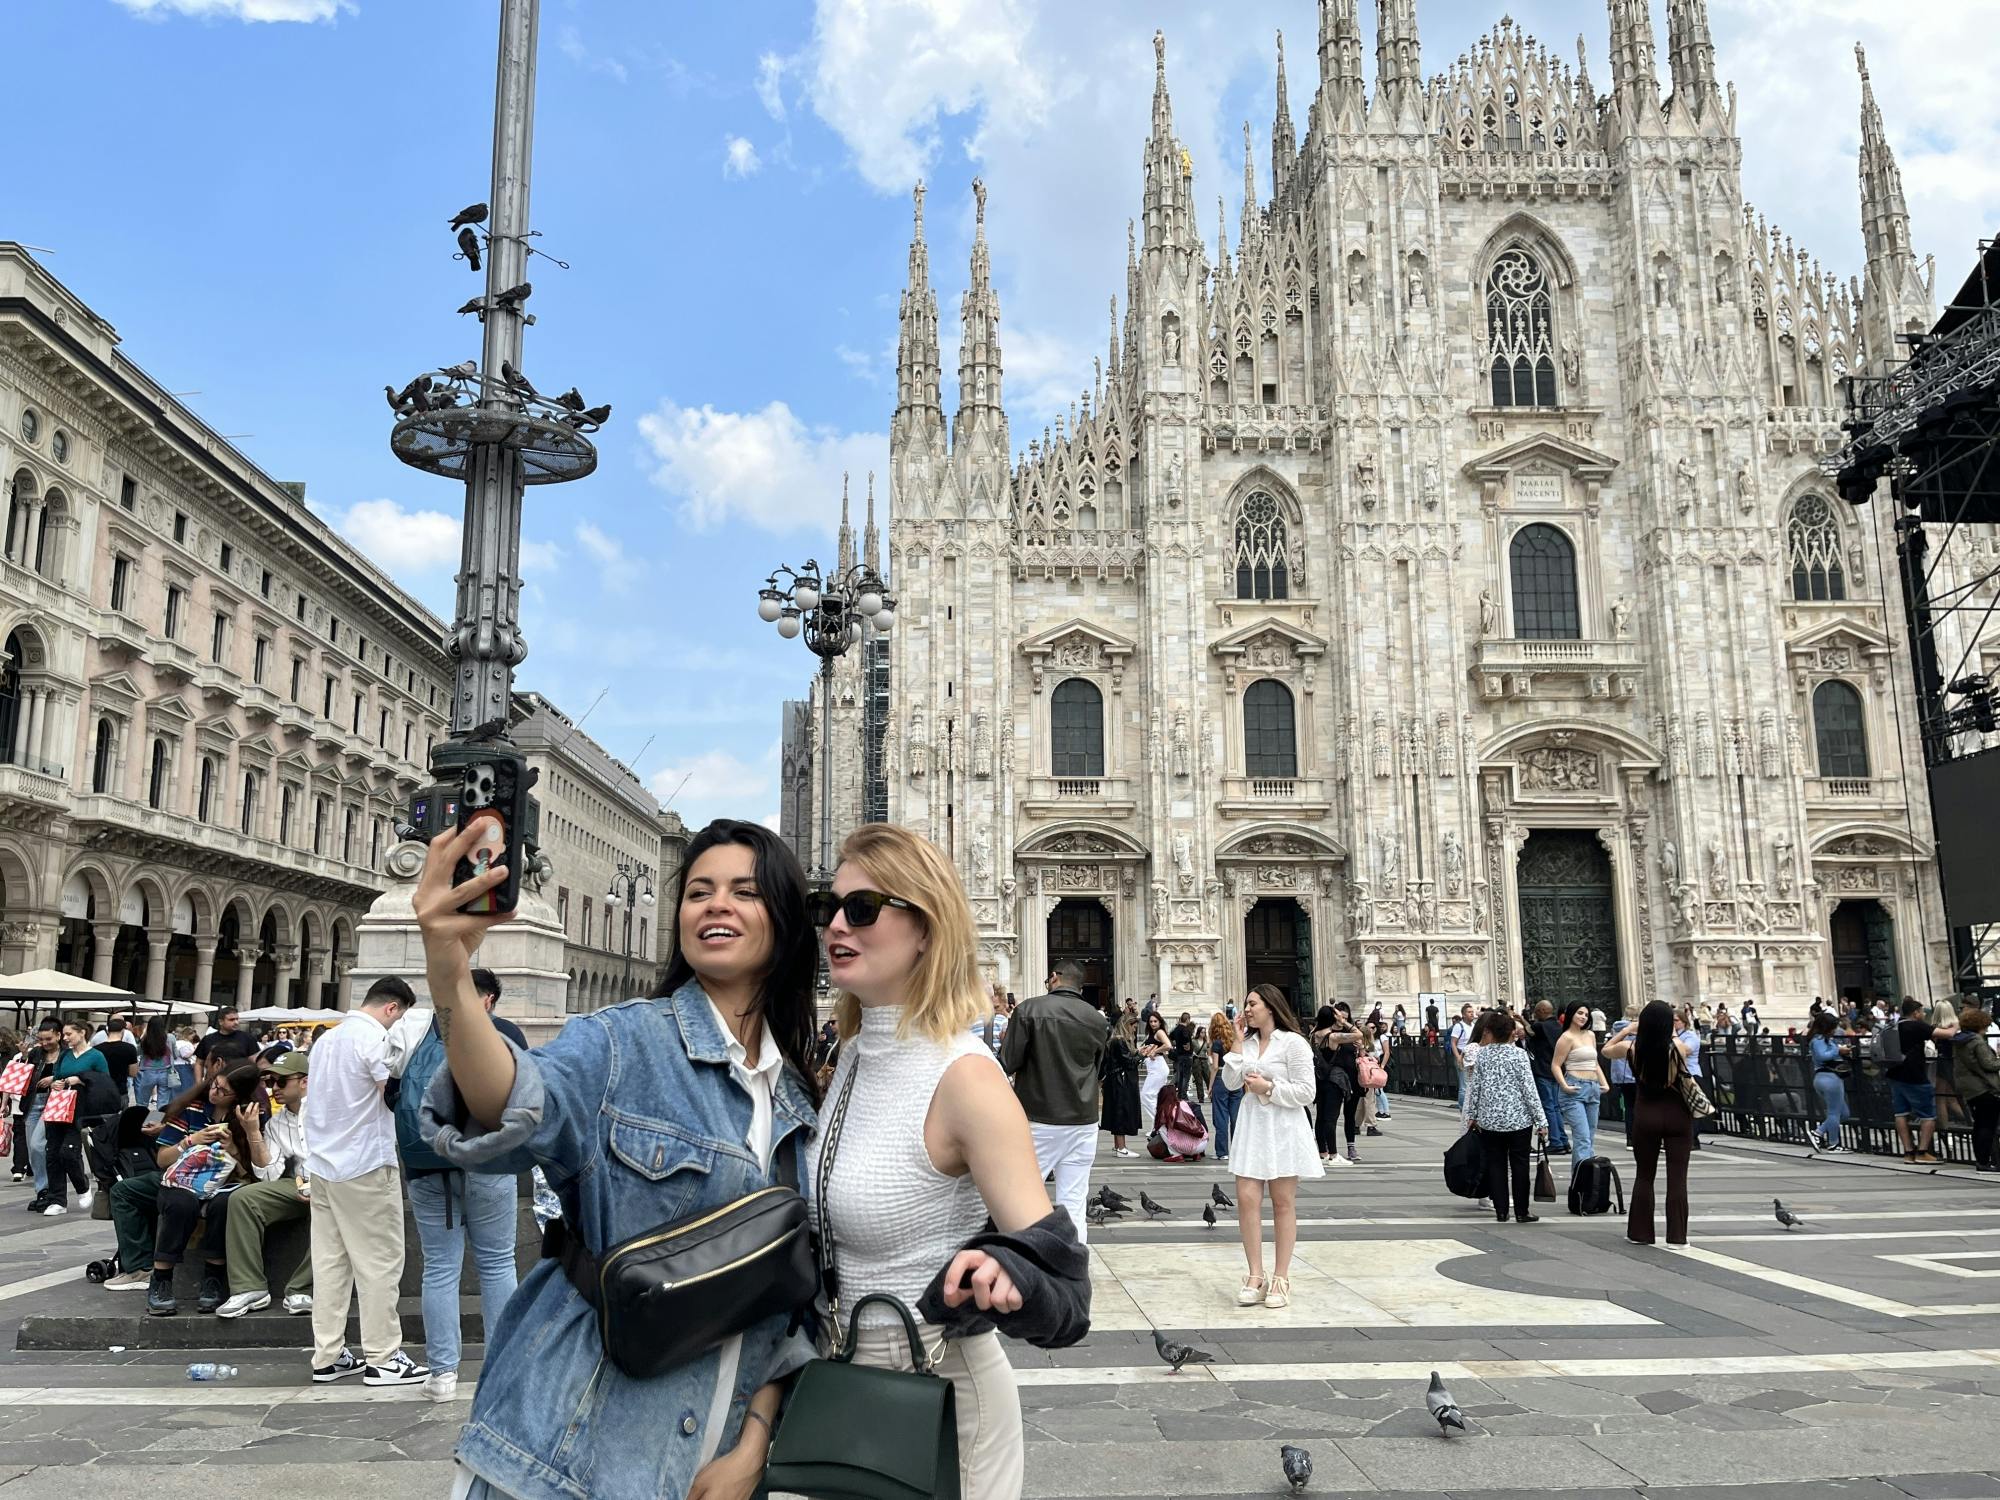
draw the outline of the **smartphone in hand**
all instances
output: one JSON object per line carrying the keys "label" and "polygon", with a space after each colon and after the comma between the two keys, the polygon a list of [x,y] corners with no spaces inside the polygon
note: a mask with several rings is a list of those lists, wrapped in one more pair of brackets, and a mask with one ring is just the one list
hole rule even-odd
{"label": "smartphone in hand", "polygon": [[509,747],[477,746],[462,765],[457,806],[457,828],[478,830],[478,837],[468,857],[460,859],[453,881],[460,884],[496,865],[506,866],[505,882],[463,907],[467,913],[495,914],[513,911],[518,904],[529,786],[535,777],[522,756]]}

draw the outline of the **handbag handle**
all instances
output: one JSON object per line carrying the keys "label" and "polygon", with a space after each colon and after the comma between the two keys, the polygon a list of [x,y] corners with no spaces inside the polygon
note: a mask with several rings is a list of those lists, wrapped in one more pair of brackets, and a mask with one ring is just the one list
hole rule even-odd
{"label": "handbag handle", "polygon": [[921,1340],[915,1318],[908,1306],[893,1294],[873,1291],[857,1299],[850,1310],[846,1334],[840,1349],[830,1356],[836,1362],[850,1362],[853,1358],[861,1310],[872,1303],[881,1303],[893,1309],[900,1317],[907,1338],[915,1372],[922,1375],[935,1374],[929,1354]]}

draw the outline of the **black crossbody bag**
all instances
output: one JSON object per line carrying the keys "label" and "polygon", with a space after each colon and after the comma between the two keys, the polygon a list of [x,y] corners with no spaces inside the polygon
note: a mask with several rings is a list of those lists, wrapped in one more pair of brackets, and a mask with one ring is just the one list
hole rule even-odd
{"label": "black crossbody bag", "polygon": [[563,1220],[552,1220],[543,1233],[542,1258],[558,1260],[574,1287],[596,1311],[602,1349],[620,1371],[636,1380],[659,1376],[771,1316],[794,1316],[817,1297],[819,1277],[807,1204],[799,1192],[795,1148],[787,1140],[778,1145],[778,1183],[711,1210],[631,1237],[595,1257]]}

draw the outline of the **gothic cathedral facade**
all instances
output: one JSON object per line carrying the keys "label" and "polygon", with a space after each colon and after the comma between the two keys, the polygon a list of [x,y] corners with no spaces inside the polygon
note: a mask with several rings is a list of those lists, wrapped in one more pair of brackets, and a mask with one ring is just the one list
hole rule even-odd
{"label": "gothic cathedral facade", "polygon": [[1885,507],[1841,504],[1820,464],[1841,445],[1841,376],[1892,357],[1895,335],[1933,321],[1897,172],[1862,63],[1864,279],[1841,284],[1743,202],[1733,92],[1717,84],[1704,0],[1671,0],[1665,94],[1646,0],[1612,0],[1609,92],[1506,21],[1435,79],[1421,73],[1415,0],[1377,0],[1373,94],[1364,81],[1357,0],[1319,0],[1318,88],[1297,140],[1280,44],[1267,195],[1246,139],[1245,204],[1235,242],[1200,235],[1191,157],[1174,134],[1163,37],[1125,291],[1099,377],[1070,417],[1013,449],[981,187],[950,426],[918,186],[891,439],[888,566],[900,607],[875,745],[889,815],[948,849],[968,888],[990,977],[1030,994],[1057,955],[1083,959],[1094,991],[1204,1009],[1270,980],[1306,1009],[1333,997],[1419,1012],[1419,996],[1595,1001],[1616,1012],[1656,999],[1758,1003],[1767,1021],[1801,1015],[1815,994],[1949,988],[1944,932]]}

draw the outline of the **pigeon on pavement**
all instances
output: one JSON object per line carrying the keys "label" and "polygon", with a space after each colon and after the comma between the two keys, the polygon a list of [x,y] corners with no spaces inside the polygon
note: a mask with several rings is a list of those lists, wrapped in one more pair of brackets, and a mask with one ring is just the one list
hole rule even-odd
{"label": "pigeon on pavement", "polygon": [[1107,1208],[1115,1211],[1128,1209],[1132,1206],[1130,1200],[1115,1192],[1106,1185],[1101,1185],[1096,1200]]}
{"label": "pigeon on pavement", "polygon": [[1157,1203],[1142,1189],[1139,1196],[1140,1205],[1151,1219],[1161,1216],[1171,1216],[1172,1211]]}
{"label": "pigeon on pavement", "polygon": [[1201,1217],[1208,1228],[1212,1230],[1218,1222],[1213,1205],[1209,1204],[1203,1204]]}
{"label": "pigeon on pavement", "polygon": [[1223,1190],[1219,1184],[1212,1184],[1211,1189],[1210,1202],[1215,1206],[1221,1208],[1234,1208],[1233,1201]]}
{"label": "pigeon on pavement", "polygon": [[1183,1365],[1190,1362],[1201,1364],[1213,1362],[1213,1356],[1190,1345],[1169,1340],[1156,1329],[1152,1334],[1156,1350],[1163,1361],[1170,1365],[1174,1373],[1179,1373]]}
{"label": "pigeon on pavement", "polygon": [[1280,1450],[1281,1459],[1285,1476],[1294,1494],[1302,1492],[1311,1477],[1313,1467],[1310,1452],[1302,1447],[1290,1444],[1282,1444]]}
{"label": "pigeon on pavement", "polygon": [[1793,1227],[1802,1227],[1805,1222],[1782,1204],[1781,1200],[1774,1198],[1773,1202],[1775,1219],[1789,1232]]}
{"label": "pigeon on pavement", "polygon": [[1462,1411],[1443,1383],[1439,1372],[1433,1370],[1426,1396],[1426,1406],[1429,1413],[1439,1423],[1441,1435],[1448,1436],[1448,1429],[1454,1427],[1460,1430],[1468,1430]]}

